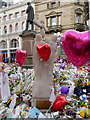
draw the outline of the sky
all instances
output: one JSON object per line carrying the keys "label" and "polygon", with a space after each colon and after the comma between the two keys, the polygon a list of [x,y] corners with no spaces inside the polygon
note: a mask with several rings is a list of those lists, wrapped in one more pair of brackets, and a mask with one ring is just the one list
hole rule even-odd
{"label": "sky", "polygon": [[[20,0],[14,0],[14,3],[16,3],[20,1]],[[21,0],[22,1],[24,0]],[[89,0],[89,1],[90,1],[90,0]]]}
{"label": "sky", "polygon": [[[20,0],[14,0],[14,3],[16,3],[20,1]],[[22,1],[24,0],[21,0]]]}

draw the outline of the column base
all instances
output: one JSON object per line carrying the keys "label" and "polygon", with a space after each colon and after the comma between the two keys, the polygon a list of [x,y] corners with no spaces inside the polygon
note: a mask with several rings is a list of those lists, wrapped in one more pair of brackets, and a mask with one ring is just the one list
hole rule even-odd
{"label": "column base", "polygon": [[48,110],[50,106],[50,102],[49,99],[32,99],[32,107],[34,107],[34,106],[42,111],[47,111]]}

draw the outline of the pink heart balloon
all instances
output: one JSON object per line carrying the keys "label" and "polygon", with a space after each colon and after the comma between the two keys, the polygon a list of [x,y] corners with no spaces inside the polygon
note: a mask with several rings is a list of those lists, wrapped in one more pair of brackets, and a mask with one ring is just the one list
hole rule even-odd
{"label": "pink heart balloon", "polygon": [[27,58],[27,52],[24,50],[18,49],[16,52],[16,60],[20,67],[24,64]]}
{"label": "pink heart balloon", "polygon": [[2,62],[3,58],[3,56],[1,52],[0,53],[0,62]]}
{"label": "pink heart balloon", "polygon": [[65,33],[62,40],[63,50],[64,48],[65,53],[70,60],[75,66],[80,67],[82,66],[90,60],[90,31],[80,32],[78,32],[74,30],[69,30],[66,32]]}

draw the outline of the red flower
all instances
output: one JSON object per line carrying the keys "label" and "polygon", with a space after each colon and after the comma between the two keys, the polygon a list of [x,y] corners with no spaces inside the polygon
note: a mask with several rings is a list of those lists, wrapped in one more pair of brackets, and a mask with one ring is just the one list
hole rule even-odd
{"label": "red flower", "polygon": [[3,65],[2,67],[2,71],[4,69]]}
{"label": "red flower", "polygon": [[17,99],[19,102],[20,98],[20,97],[18,97]]}
{"label": "red flower", "polygon": [[54,92],[55,93],[58,91],[55,89]]}

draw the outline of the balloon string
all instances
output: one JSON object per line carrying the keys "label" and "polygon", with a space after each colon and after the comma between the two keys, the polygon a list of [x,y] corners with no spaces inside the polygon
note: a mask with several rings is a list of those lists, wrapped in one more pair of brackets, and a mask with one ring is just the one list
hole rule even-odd
{"label": "balloon string", "polygon": [[22,88],[23,90],[22,81],[23,83],[22,78],[22,71],[21,73],[22,69],[20,66],[20,79],[21,77],[20,86],[20,101],[22,97]]}
{"label": "balloon string", "polygon": [[[47,114],[50,110],[54,103],[54,101],[53,101],[48,110],[47,110],[45,114],[47,115]],[[56,99],[58,95],[57,93],[56,97]]]}

